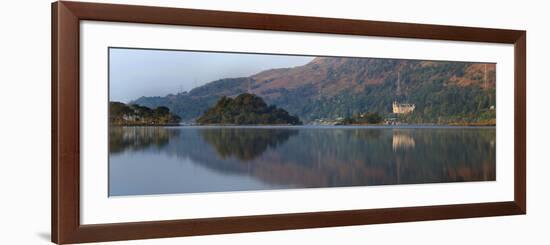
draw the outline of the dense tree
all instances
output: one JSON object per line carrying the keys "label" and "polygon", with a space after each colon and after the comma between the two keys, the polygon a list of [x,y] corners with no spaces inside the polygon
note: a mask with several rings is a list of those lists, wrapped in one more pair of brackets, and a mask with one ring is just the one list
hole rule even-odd
{"label": "dense tree", "polygon": [[162,106],[153,109],[143,106],[135,104],[126,105],[126,104],[119,102],[109,102],[109,122],[113,125],[156,125],[177,124],[181,121],[180,117],[174,114],[170,113],[169,108]]}
{"label": "dense tree", "polygon": [[363,114],[355,114],[351,117],[347,117],[340,123],[344,125],[355,124],[379,124],[383,122],[383,118],[377,113],[367,113]]}
{"label": "dense tree", "polygon": [[272,125],[279,124],[298,125],[302,122],[296,117],[291,115],[286,111],[273,105],[269,106],[258,96],[244,92],[235,98],[225,97],[225,96],[219,99],[215,106],[210,108],[201,116],[196,121],[200,124],[222,124],[245,125],[252,125],[257,124]]}

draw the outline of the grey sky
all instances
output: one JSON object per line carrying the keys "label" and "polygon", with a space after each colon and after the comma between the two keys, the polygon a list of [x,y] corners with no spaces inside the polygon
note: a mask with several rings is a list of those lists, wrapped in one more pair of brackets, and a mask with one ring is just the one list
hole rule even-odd
{"label": "grey sky", "polygon": [[143,96],[163,96],[171,93],[173,94],[183,91],[188,91],[195,87],[200,86],[212,81],[223,78],[250,76],[264,70],[275,68],[293,67],[303,65],[310,61],[315,57],[301,56],[226,53],[201,52],[134,49],[111,48],[109,53],[110,71],[110,101],[128,102]]}

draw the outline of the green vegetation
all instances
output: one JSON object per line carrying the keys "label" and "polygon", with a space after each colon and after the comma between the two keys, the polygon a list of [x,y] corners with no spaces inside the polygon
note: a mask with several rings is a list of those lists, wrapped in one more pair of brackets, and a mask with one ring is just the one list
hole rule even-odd
{"label": "green vegetation", "polygon": [[111,125],[174,125],[180,122],[180,117],[171,113],[170,112],[169,108],[162,106],[158,107],[155,109],[151,109],[147,107],[134,104],[127,105],[123,103],[119,102],[109,102],[109,121]]}
{"label": "green vegetation", "polygon": [[341,125],[358,125],[375,124],[379,124],[383,122],[383,118],[377,113],[367,113],[363,114],[356,114],[351,117],[346,118],[342,121]]}
{"label": "green vegetation", "polygon": [[296,116],[291,116],[288,112],[273,105],[269,106],[265,103],[263,99],[253,94],[243,93],[233,99],[225,96],[219,99],[215,106],[210,108],[201,116],[196,121],[197,123],[205,125],[212,124],[243,125],[276,125],[280,124],[291,125],[300,125],[301,121]]}
{"label": "green vegetation", "polygon": [[351,117],[364,111],[375,112],[381,115],[391,114],[393,101],[397,98],[400,102],[415,104],[416,108],[413,114],[406,117],[400,117],[404,123],[429,123],[442,124],[460,121],[476,122],[482,120],[486,120],[487,116],[494,118],[494,113],[487,113],[488,109],[496,103],[495,87],[485,89],[477,84],[465,86],[446,83],[452,76],[463,69],[459,63],[426,68],[415,65],[409,71],[405,70],[401,71],[402,89],[403,95],[396,98],[396,75],[390,75],[380,84],[375,84],[365,87],[363,91],[342,91],[332,96],[317,97],[317,89],[313,86],[306,86],[291,90],[285,89],[278,91],[281,95],[268,102],[285,108],[291,113],[297,115],[306,122],[319,118]]}

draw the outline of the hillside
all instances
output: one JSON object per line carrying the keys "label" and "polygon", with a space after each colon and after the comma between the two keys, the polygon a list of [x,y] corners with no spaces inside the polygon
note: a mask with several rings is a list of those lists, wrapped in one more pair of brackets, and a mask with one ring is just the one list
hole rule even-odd
{"label": "hillside", "polygon": [[[320,118],[348,117],[352,115],[369,112],[384,115],[391,113],[391,105],[394,100],[416,104],[416,109],[414,113],[403,118],[403,120],[420,123],[451,123],[463,120],[474,121],[494,119],[495,112],[488,109],[495,104],[495,64],[486,64],[458,62],[444,62],[364,58],[342,58],[323,57],[316,58],[306,65],[292,68],[275,69],[264,71],[250,77],[221,79],[196,88],[191,91],[163,97],[142,97],[132,102],[150,107],[166,106],[186,121],[193,121],[223,96],[233,97],[246,92],[255,94],[265,99],[268,104],[272,104],[283,109],[307,122]],[[400,90],[396,89],[398,73],[400,77]]]}

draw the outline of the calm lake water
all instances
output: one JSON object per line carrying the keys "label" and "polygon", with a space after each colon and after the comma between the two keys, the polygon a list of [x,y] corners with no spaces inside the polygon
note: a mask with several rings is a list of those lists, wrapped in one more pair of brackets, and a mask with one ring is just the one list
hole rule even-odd
{"label": "calm lake water", "polygon": [[307,126],[289,127],[110,127],[109,192],[110,196],[211,192],[300,188],[361,186],[479,181],[494,181],[496,176],[495,149],[495,127],[489,127],[340,127],[313,127]]}

